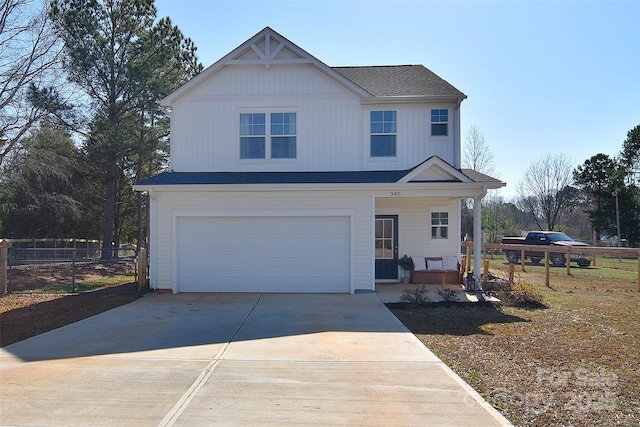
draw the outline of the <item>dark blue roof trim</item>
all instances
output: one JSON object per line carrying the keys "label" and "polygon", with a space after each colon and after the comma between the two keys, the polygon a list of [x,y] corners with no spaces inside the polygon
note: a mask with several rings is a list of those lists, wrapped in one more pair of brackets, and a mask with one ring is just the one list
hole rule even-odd
{"label": "dark blue roof trim", "polygon": [[213,184],[217,185],[230,184],[336,184],[345,183],[349,184],[372,183],[393,183],[397,182],[412,170],[390,171],[353,171],[331,172],[165,172],[139,182],[136,185],[194,185]]}

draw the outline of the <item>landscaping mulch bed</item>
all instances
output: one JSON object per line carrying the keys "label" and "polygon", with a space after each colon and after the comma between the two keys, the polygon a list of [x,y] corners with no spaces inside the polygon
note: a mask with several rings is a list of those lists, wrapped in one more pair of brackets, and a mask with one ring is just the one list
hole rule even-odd
{"label": "landscaping mulch bed", "polygon": [[545,303],[534,307],[514,307],[504,304],[428,304],[419,308],[397,304],[388,307],[422,342],[516,426],[625,426],[640,425],[640,303],[640,293],[634,280],[635,272],[631,271],[621,280],[616,272],[593,268],[574,276],[556,275],[550,288],[544,286],[544,276],[535,271],[522,275],[522,279],[542,293]]}

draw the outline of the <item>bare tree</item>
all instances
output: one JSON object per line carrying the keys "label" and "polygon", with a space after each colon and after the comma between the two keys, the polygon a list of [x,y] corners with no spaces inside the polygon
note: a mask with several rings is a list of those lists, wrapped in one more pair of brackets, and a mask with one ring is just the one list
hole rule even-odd
{"label": "bare tree", "polygon": [[48,20],[45,6],[42,1],[26,0],[0,0],[0,164],[35,122],[49,111],[43,97],[54,99],[53,92],[41,88],[46,87],[57,87],[58,69],[60,54],[60,46]]}
{"label": "bare tree", "polygon": [[[472,125],[467,131],[463,148],[462,157],[462,167],[471,169],[484,174],[494,174],[495,170],[495,162],[493,154],[490,149],[485,137],[476,125]],[[464,204],[466,209],[462,210],[463,223],[472,224],[473,222],[471,215],[474,207],[474,199],[465,199]],[[471,232],[471,225],[467,228]],[[485,198],[483,204],[487,203]]]}
{"label": "bare tree", "polygon": [[486,174],[492,174],[495,170],[495,161],[494,156],[490,149],[485,137],[476,125],[472,125],[467,132],[463,149],[462,160],[462,166],[469,169],[472,169],[478,172]]}
{"label": "bare tree", "polygon": [[517,206],[531,215],[540,229],[553,230],[562,214],[570,205],[572,198],[571,186],[573,182],[573,161],[562,154],[554,155],[548,153],[545,157],[531,163],[517,187],[520,198]]}

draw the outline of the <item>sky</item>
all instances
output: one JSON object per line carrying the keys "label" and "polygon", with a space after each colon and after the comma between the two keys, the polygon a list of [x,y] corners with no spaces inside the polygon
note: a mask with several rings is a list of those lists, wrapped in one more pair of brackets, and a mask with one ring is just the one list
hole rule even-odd
{"label": "sky", "polygon": [[497,167],[492,175],[508,184],[499,194],[509,201],[517,197],[517,185],[530,164],[549,154],[569,156],[576,166],[599,152],[617,157],[629,130],[640,124],[640,1],[506,1],[342,0],[286,1],[155,0],[159,17],[168,16],[197,46],[199,59],[206,68],[268,26],[329,66],[422,64],[469,96],[462,104],[462,139],[473,124],[484,135]]}

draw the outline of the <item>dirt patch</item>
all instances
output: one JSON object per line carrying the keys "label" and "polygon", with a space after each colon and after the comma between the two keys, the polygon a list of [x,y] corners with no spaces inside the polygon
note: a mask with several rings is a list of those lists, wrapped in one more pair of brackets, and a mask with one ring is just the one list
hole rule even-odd
{"label": "dirt patch", "polygon": [[135,276],[135,264],[131,262],[87,263],[62,263],[46,263],[30,264],[13,266],[11,270],[11,292],[23,292],[27,291],[42,292],[70,292],[74,281],[80,291],[102,288],[112,285],[119,285],[132,280]]}
{"label": "dirt patch", "polygon": [[0,297],[0,346],[5,346],[86,318],[130,302],[138,298],[137,293],[130,291],[135,288],[135,284],[126,284],[108,289],[110,293],[96,292],[81,294],[10,294]]}

